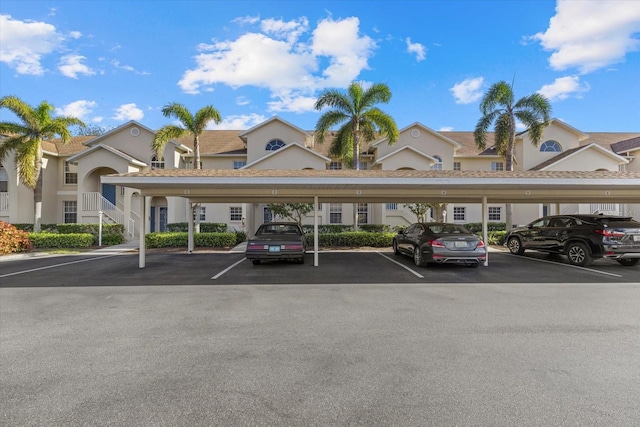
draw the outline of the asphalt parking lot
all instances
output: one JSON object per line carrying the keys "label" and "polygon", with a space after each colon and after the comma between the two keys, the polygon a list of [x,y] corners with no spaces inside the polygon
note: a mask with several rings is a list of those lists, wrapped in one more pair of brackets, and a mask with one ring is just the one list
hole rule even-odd
{"label": "asphalt parking lot", "polygon": [[416,268],[409,257],[394,256],[390,251],[368,251],[360,252],[337,251],[319,253],[319,266],[313,266],[313,254],[307,254],[305,265],[282,261],[266,262],[254,267],[241,253],[208,252],[188,254],[184,252],[160,252],[146,254],[146,268],[139,269],[137,252],[120,254],[96,253],[23,259],[0,258],[0,287],[111,286],[190,285],[295,284],[299,285],[312,284],[421,283],[617,283],[640,282],[640,266],[624,267],[611,260],[597,260],[590,267],[584,268],[569,265],[564,257],[532,252],[523,257],[501,252],[491,252],[488,266],[473,268],[455,265],[436,265],[425,268]]}
{"label": "asphalt parking lot", "polygon": [[640,297],[639,268],[626,268],[602,259],[588,269],[572,267],[565,260],[535,253],[527,258],[492,252],[489,267],[439,266],[415,270],[411,258],[399,258],[385,252],[321,252],[319,267],[313,267],[311,254],[305,264],[275,263],[254,266],[239,253],[148,253],[145,269],[138,269],[138,254],[98,254],[0,259],[0,426],[158,425],[415,426],[503,426],[592,425],[623,426],[640,425]]}

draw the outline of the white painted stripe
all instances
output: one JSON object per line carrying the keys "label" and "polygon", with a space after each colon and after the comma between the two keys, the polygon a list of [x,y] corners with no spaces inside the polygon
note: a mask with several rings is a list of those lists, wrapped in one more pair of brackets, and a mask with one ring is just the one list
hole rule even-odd
{"label": "white painted stripe", "polygon": [[236,266],[248,258],[242,258],[242,259],[238,261],[216,275],[211,278],[211,280],[215,280],[217,279]]}
{"label": "white painted stripe", "polygon": [[26,270],[19,271],[17,272],[0,275],[0,278],[28,273],[52,268],[56,268],[68,265],[90,261],[107,258],[114,257],[120,254],[112,254],[114,255],[109,255],[97,257],[89,258],[81,260],[64,263],[58,264],[37,268]]}
{"label": "white painted stripe", "polygon": [[412,269],[393,259],[385,255],[380,252],[376,252],[376,253],[390,261],[396,264],[410,272],[419,278],[424,278],[424,276]]}
{"label": "white painted stripe", "polygon": [[583,267],[570,264],[565,264],[536,258],[524,257],[519,255],[515,255],[507,253],[506,255],[528,260],[551,264],[569,268],[573,268],[605,275],[607,275],[620,278],[624,277],[623,275],[612,273],[602,271],[591,268]]}

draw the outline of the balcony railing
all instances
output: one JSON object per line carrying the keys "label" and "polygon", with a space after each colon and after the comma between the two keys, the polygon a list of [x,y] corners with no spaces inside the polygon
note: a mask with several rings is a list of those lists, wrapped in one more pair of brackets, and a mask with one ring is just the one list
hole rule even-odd
{"label": "balcony railing", "polygon": [[103,194],[96,192],[90,192],[86,193],[83,193],[82,208],[83,211],[93,211],[95,212],[102,211],[104,215],[111,219],[113,222],[124,225],[124,213],[108,200],[101,195]]}

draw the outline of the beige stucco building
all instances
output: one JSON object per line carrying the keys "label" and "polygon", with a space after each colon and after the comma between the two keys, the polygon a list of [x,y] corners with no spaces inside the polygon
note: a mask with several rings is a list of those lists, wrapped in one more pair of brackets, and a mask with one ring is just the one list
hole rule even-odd
{"label": "beige stucco building", "polygon": [[[75,137],[66,146],[55,141],[44,143],[42,223],[96,223],[102,210],[106,221],[124,224],[128,239],[137,236],[143,216],[141,195],[135,189],[101,183],[101,176],[159,169],[190,169],[193,161],[192,142],[190,138],[173,141],[166,146],[163,159],[157,159],[151,148],[154,131],[132,120],[98,137]],[[200,137],[202,169],[231,169],[325,170],[342,168],[341,162],[328,156],[329,143],[320,145],[315,140],[313,131],[306,131],[275,116],[248,130],[208,130]],[[517,171],[640,171],[640,133],[585,133],[559,120],[552,120],[538,146],[531,145],[527,132],[517,136],[513,169]],[[498,171],[504,168],[504,159],[490,147],[482,151],[476,148],[472,132],[455,132],[435,131],[417,121],[401,129],[399,140],[390,146],[385,139],[372,142],[362,150],[361,161],[363,169],[388,170],[433,170]],[[353,224],[357,208],[359,223],[404,225],[417,221],[403,203],[369,204],[322,203],[317,210],[320,224]],[[10,156],[0,168],[0,220],[12,223],[33,223],[33,193],[19,182],[13,160]],[[225,223],[229,229],[252,231],[262,222],[272,220],[266,203],[204,203],[198,209],[198,221]],[[603,204],[514,204],[513,209],[513,224],[525,224],[545,214],[600,212],[640,216],[640,205],[611,203]],[[149,231],[164,231],[168,223],[187,222],[188,202],[184,197],[152,197]],[[447,204],[443,214],[447,221],[465,223],[482,221],[481,204]],[[505,205],[488,205],[489,222],[505,222]]]}

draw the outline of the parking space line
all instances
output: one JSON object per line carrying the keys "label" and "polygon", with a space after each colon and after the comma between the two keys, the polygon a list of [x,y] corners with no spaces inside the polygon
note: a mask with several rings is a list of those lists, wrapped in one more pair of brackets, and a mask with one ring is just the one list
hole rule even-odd
{"label": "parking space line", "polygon": [[22,274],[43,270],[47,269],[60,267],[73,264],[102,259],[113,257],[120,254],[114,254],[100,257],[94,257],[75,261],[58,264],[51,265],[32,269],[19,271],[2,275],[0,277],[1,278]]}
{"label": "parking space line", "polygon": [[619,278],[623,278],[624,276],[619,274],[611,273],[580,266],[569,264],[560,263],[552,261],[535,258],[532,258],[524,256],[511,254],[506,254],[506,255],[519,258],[524,259],[541,262],[570,268],[574,268],[583,270],[597,273],[599,274],[611,276]]}
{"label": "parking space line", "polygon": [[215,280],[217,279],[236,266],[248,258],[243,258],[238,261],[225,269],[216,275],[212,277],[211,276],[211,280]]}
{"label": "parking space line", "polygon": [[396,264],[405,269],[419,278],[424,278],[424,276],[412,269],[393,259],[387,256],[380,252],[376,252],[376,253],[390,261]]}

